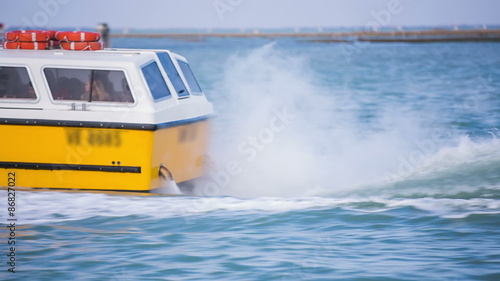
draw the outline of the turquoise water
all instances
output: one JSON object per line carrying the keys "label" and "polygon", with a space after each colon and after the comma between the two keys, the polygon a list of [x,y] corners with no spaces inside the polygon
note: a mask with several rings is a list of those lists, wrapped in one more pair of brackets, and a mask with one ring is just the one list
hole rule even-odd
{"label": "turquoise water", "polygon": [[255,38],[237,39],[212,38],[196,42],[161,39],[114,39],[112,46],[130,48],[168,48],[187,57],[209,99],[214,103],[218,116],[214,124],[210,172],[193,190],[194,196],[122,196],[84,193],[38,192],[18,192],[16,198],[17,231],[16,274],[7,272],[7,200],[0,201],[1,247],[0,280],[500,280],[500,49],[497,43],[374,44],[326,44],[287,39],[272,40]]}

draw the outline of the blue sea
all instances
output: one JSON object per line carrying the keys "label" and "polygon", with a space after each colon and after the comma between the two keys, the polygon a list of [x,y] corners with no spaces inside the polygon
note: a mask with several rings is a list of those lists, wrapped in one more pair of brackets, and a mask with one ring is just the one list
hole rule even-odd
{"label": "blue sea", "polygon": [[476,42],[462,43],[312,43],[305,39],[211,38],[197,40],[114,38],[111,45],[118,48],[167,48],[186,57],[218,115],[214,122],[207,174],[187,196],[154,196],[56,192],[16,192],[16,273],[8,272],[7,193],[0,190],[1,280],[384,280],[500,280],[500,44]]}

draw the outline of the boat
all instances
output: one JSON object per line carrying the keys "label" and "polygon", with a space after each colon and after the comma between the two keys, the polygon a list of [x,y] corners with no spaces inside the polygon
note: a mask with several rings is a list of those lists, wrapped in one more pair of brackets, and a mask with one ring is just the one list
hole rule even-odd
{"label": "boat", "polygon": [[[169,50],[159,49],[106,49],[94,42],[72,42],[61,39],[61,47],[66,43],[66,49],[51,48],[52,44],[29,45],[15,37],[6,48],[0,50],[0,186],[11,187],[113,191],[155,192],[171,180],[179,184],[188,183],[202,176],[210,139],[211,125],[214,114],[213,106],[207,99],[190,67],[186,58]],[[51,35],[51,40],[58,37]]]}

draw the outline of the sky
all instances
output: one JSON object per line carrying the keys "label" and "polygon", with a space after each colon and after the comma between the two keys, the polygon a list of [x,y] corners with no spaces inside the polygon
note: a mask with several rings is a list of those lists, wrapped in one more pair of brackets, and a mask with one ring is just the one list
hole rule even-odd
{"label": "sky", "polygon": [[127,0],[118,1],[103,0],[0,0],[0,22],[8,26],[31,26],[40,29],[47,29],[61,27],[72,27],[77,28],[94,27],[99,23],[106,22],[112,29],[157,29],[180,28],[202,28],[206,29],[229,28],[245,29],[252,28],[267,28],[336,27],[365,26],[377,24],[382,27],[387,26],[425,26],[448,25],[500,25],[500,1],[496,0]]}

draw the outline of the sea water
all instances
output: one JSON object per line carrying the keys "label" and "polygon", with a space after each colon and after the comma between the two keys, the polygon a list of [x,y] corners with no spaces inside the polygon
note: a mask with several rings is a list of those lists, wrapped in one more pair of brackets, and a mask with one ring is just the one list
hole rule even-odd
{"label": "sea water", "polygon": [[9,272],[7,193],[1,190],[0,223],[2,227],[0,280],[500,280],[500,48],[498,43],[434,43],[430,44],[380,43],[312,43],[302,39],[210,38],[194,41],[128,38],[112,40],[113,47],[136,48],[168,48],[187,57],[206,95],[216,110],[207,176],[196,185],[189,196],[126,196],[87,193],[39,192],[16,192],[16,273]]}

